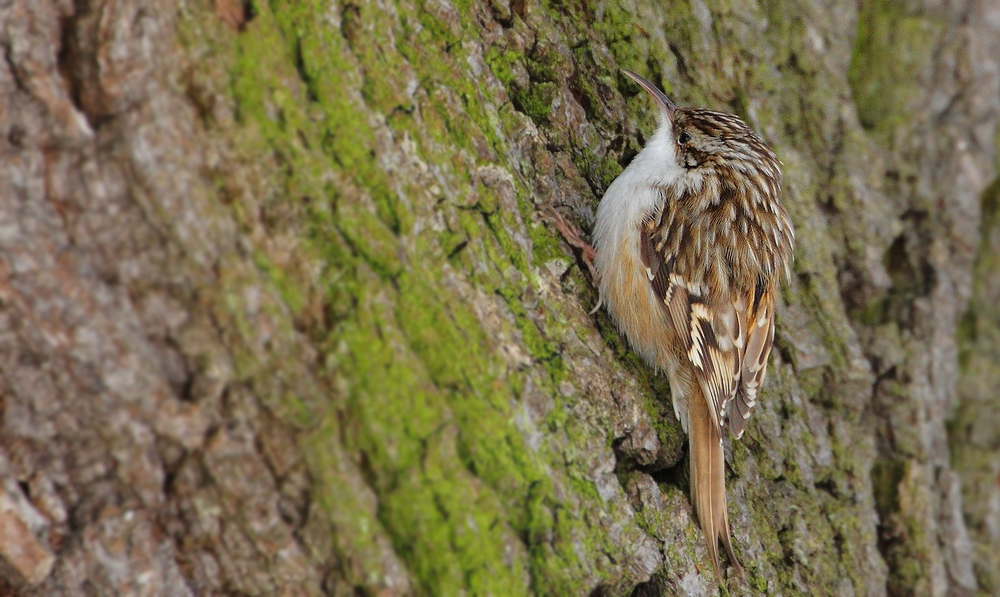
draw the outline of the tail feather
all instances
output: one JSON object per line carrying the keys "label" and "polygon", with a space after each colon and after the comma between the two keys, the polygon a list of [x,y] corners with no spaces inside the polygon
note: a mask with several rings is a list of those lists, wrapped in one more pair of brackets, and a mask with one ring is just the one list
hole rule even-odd
{"label": "tail feather", "polygon": [[743,572],[732,547],[728,517],[725,484],[725,463],[719,428],[714,424],[706,401],[699,391],[694,390],[689,405],[689,442],[691,458],[691,482],[692,500],[701,526],[706,536],[708,551],[720,582],[722,577],[717,544],[721,541],[737,574],[741,576]]}

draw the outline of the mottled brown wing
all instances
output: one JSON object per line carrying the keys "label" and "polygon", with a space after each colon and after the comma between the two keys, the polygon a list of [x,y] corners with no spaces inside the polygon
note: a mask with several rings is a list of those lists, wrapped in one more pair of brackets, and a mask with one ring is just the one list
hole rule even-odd
{"label": "mottled brown wing", "polygon": [[721,437],[729,412],[729,406],[736,394],[741,377],[741,340],[739,319],[732,301],[714,301],[703,284],[693,283],[674,267],[677,262],[675,251],[683,244],[676,236],[684,233],[663,220],[664,214],[642,225],[640,253],[652,288],[662,300],[683,350],[708,401],[710,413]]}
{"label": "mottled brown wing", "polygon": [[729,421],[730,431],[737,440],[744,433],[747,422],[756,404],[766,373],[767,361],[773,344],[774,332],[774,314],[773,291],[764,290],[759,292],[748,314],[740,319],[746,322],[746,339],[745,349],[742,359],[739,388],[735,400],[735,406],[730,414]]}

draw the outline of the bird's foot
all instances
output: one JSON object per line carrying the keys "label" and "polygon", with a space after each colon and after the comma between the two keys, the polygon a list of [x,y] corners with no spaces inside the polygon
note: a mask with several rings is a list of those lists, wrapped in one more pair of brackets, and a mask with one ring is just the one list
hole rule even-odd
{"label": "bird's foot", "polygon": [[[555,209],[551,207],[545,211],[545,218],[556,230],[560,232],[566,242],[572,247],[579,250],[579,256],[590,273],[591,279],[595,287],[600,288],[600,275],[594,263],[596,255],[596,250],[593,246],[583,239],[583,234],[577,226],[568,221]],[[592,316],[602,305],[601,296],[593,309],[589,312]]]}
{"label": "bird's foot", "polygon": [[598,287],[600,282],[600,277],[594,264],[594,259],[596,256],[596,249],[583,239],[583,235],[579,228],[565,219],[560,213],[553,208],[546,209],[545,219],[555,228],[560,232],[567,243],[580,251],[580,257],[589,270],[593,283]]}

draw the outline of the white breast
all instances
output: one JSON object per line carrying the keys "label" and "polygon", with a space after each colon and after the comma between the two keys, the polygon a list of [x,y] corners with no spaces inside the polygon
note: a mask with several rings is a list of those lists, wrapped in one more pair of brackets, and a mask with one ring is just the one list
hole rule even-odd
{"label": "white breast", "polygon": [[665,120],[644,148],[607,190],[598,207],[593,239],[596,251],[595,265],[601,277],[600,291],[602,300],[634,349],[654,367],[665,367],[663,329],[666,324],[665,316],[647,276],[639,251],[639,229],[642,222],[663,208],[664,197],[660,189],[674,185],[685,172],[677,163],[671,125]]}
{"label": "white breast", "polygon": [[594,242],[599,258],[603,246],[618,245],[622,234],[632,231],[647,217],[662,207],[663,199],[657,189],[671,185],[684,175],[684,169],[677,164],[676,149],[670,122],[664,119],[655,133],[644,148],[610,186],[599,204],[594,232]]}

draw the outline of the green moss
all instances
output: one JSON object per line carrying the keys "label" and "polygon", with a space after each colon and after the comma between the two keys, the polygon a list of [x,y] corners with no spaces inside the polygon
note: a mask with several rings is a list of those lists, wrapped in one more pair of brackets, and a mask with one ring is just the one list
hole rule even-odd
{"label": "green moss", "polygon": [[621,173],[623,169],[619,163],[616,156],[609,154],[605,154],[602,156],[593,156],[589,154],[584,154],[579,160],[582,171],[589,179],[597,181],[601,188],[606,189]]}
{"label": "green moss", "polygon": [[[504,586],[511,591],[520,581],[521,571],[502,567],[505,525],[495,523],[505,519],[499,496],[543,478],[538,464],[509,420],[513,387],[494,383],[498,369],[473,317],[455,304],[441,304],[415,274],[404,274],[399,281],[400,293],[392,303],[395,311],[359,309],[353,321],[335,336],[352,348],[349,363],[341,363],[336,372],[350,374],[353,386],[347,407],[352,426],[344,430],[349,443],[365,455],[373,487],[380,496],[379,518],[392,537],[398,554],[407,562],[426,591],[434,595]],[[457,351],[464,353],[461,361],[452,358]],[[401,344],[411,349],[400,352]],[[393,320],[400,325],[394,332]]]}
{"label": "green moss", "polygon": [[687,442],[687,437],[684,433],[680,423],[673,414],[671,400],[666,381],[662,380],[654,389],[643,397],[643,406],[650,418],[661,445],[667,454],[679,453]]}
{"label": "green moss", "polygon": [[513,96],[516,107],[537,122],[545,120],[552,108],[553,102],[560,88],[557,84],[548,82],[532,83],[526,90],[515,92]]}
{"label": "green moss", "polygon": [[485,61],[499,81],[509,89],[515,84],[516,80],[514,72],[514,65],[523,65],[524,60],[523,53],[506,50],[494,46],[489,48],[484,57]]}
{"label": "green moss", "polygon": [[886,460],[882,459],[875,462],[872,468],[872,485],[877,509],[884,517],[899,510],[899,495],[900,487],[905,471],[905,462]]}
{"label": "green moss", "polygon": [[552,232],[548,227],[540,223],[536,223],[528,226],[528,232],[532,243],[533,253],[532,251],[533,260],[531,265],[535,268],[543,267],[547,263],[553,260],[557,260],[568,261],[568,257],[562,246],[560,240]]}
{"label": "green moss", "polygon": [[921,68],[931,63],[931,53],[938,44],[932,43],[941,33],[945,23],[915,11],[901,0],[867,0],[860,5],[857,35],[848,75],[862,125],[869,129],[886,131],[897,127],[914,113],[910,98],[919,97],[915,90],[919,80],[917,76]]}
{"label": "green moss", "polygon": [[852,319],[866,326],[874,327],[887,324],[891,321],[891,303],[887,297],[879,297],[862,308],[851,313]]}
{"label": "green moss", "polygon": [[[233,63],[226,92],[236,107],[232,133],[247,141],[239,146],[248,163],[264,155],[275,164],[273,194],[262,201],[295,207],[288,223],[301,227],[306,252],[323,264],[322,274],[307,283],[297,271],[278,267],[265,251],[254,255],[259,273],[275,287],[293,316],[319,300],[330,317],[327,330],[313,330],[328,377],[341,389],[319,412],[304,408],[294,391],[263,398],[268,403],[285,402],[292,418],[314,429],[301,445],[316,481],[315,494],[339,539],[328,546],[342,557],[362,557],[366,571],[380,568],[377,535],[387,536],[421,594],[521,594],[529,572],[534,591],[550,594],[580,594],[595,559],[614,548],[578,512],[600,507],[600,498],[582,463],[562,463],[561,456],[529,448],[513,421],[526,373],[509,369],[469,303],[443,281],[445,266],[462,268],[465,279],[502,297],[516,335],[548,376],[537,381],[552,396],[568,375],[557,340],[567,327],[549,312],[527,310],[524,285],[535,283],[534,267],[566,254],[543,226],[529,225],[534,207],[528,190],[515,181],[516,210],[502,208],[498,189],[471,185],[477,164],[492,163],[524,121],[508,110],[493,111],[482,100],[478,81],[454,78],[455,64],[465,64],[461,27],[421,9],[399,6],[395,17],[364,3],[344,9],[339,30],[330,28],[320,14],[329,8],[318,2],[274,2],[254,4],[255,15],[244,34],[207,42],[202,21],[186,23],[189,44],[206,43]],[[398,181],[378,163],[380,150],[369,109],[388,115],[392,133],[410,138],[416,157],[447,169],[450,184],[468,186],[474,205],[415,204],[425,190],[414,181]],[[359,467],[379,503],[374,519],[354,492],[344,490],[338,459],[349,458]],[[280,364],[262,368],[255,353],[236,354],[242,376],[264,392]],[[400,59],[407,60],[427,97],[418,113],[404,81],[358,73],[397,73]],[[557,87],[543,82],[523,97],[531,116],[544,119]],[[243,278],[226,279],[228,306],[241,333],[250,338],[256,331],[239,317]],[[558,403],[548,419],[553,428],[586,438],[588,430],[570,425],[566,410]],[[443,213],[449,230],[415,232],[417,221],[435,212]],[[576,495],[572,506],[557,492],[550,477],[554,468]],[[381,41],[388,30],[409,37],[391,52]],[[503,81],[508,54],[486,57]],[[560,65],[540,59],[533,67],[538,78]],[[522,233],[533,244],[533,253],[524,251]],[[361,90],[361,101],[347,89]]]}

